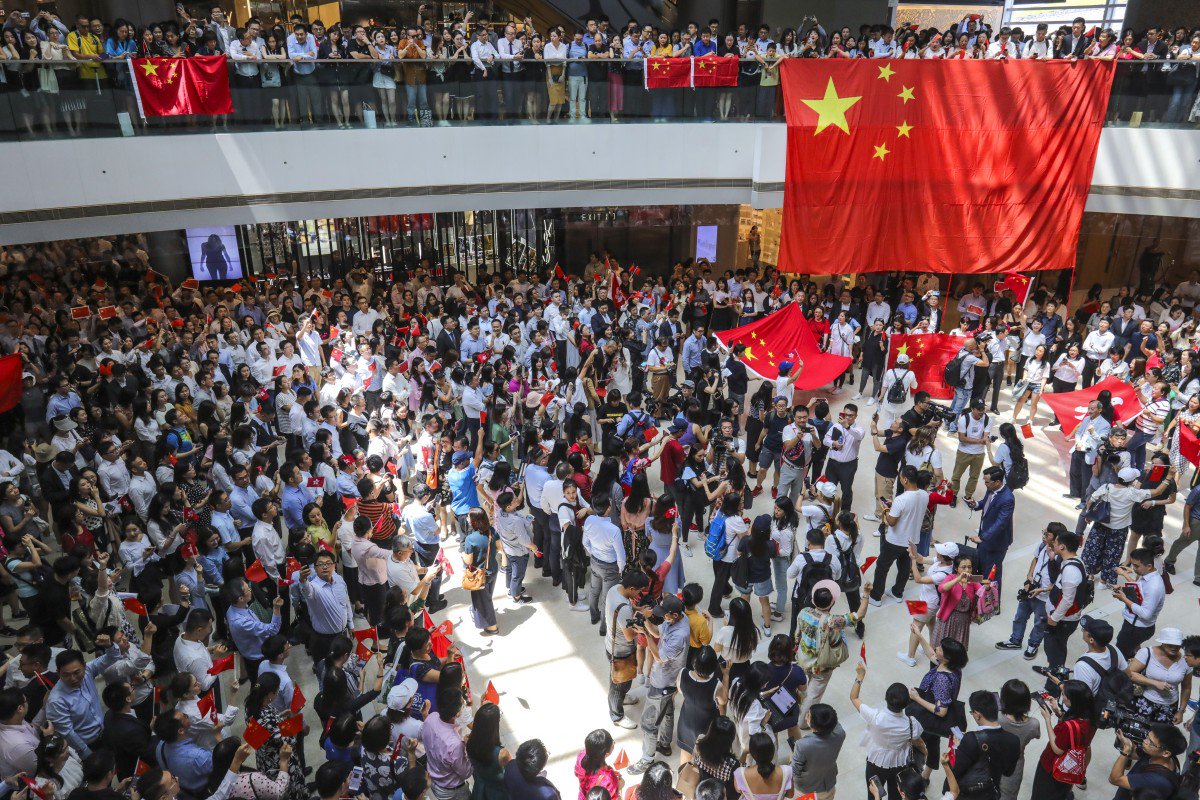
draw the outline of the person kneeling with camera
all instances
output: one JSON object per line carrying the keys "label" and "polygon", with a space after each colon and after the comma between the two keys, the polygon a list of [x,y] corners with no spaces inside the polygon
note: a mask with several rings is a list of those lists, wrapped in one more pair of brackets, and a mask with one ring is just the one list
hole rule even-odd
{"label": "person kneeling with camera", "polygon": [[1151,727],[1142,743],[1134,743],[1120,731],[1116,736],[1120,753],[1114,762],[1109,777],[1109,783],[1118,788],[1113,800],[1127,800],[1136,795],[1147,796],[1147,791],[1152,796],[1168,798],[1176,795],[1181,779],[1177,757],[1187,751],[1187,739],[1179,729],[1170,724],[1160,723]]}

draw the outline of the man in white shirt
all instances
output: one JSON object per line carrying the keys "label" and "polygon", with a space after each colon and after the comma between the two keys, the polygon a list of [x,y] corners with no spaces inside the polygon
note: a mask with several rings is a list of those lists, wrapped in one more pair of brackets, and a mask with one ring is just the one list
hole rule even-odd
{"label": "man in white shirt", "polygon": [[897,600],[902,600],[904,590],[910,576],[912,559],[916,556],[916,546],[920,539],[920,527],[928,507],[929,492],[917,487],[917,469],[911,465],[905,465],[899,472],[898,480],[902,491],[891,503],[884,515],[887,527],[880,544],[880,556],[876,562],[870,601],[871,605],[881,606],[888,570],[895,564],[897,568],[897,576],[893,588],[887,593]]}
{"label": "man in white shirt", "polygon": [[[1146,548],[1135,548],[1130,555],[1128,566],[1118,567],[1116,572],[1125,583],[1113,591],[1114,598],[1124,606],[1122,613],[1123,624],[1117,638],[1117,648],[1125,658],[1132,658],[1139,648],[1154,634],[1157,619],[1163,608],[1166,595],[1165,585],[1161,575],[1156,568],[1154,552]],[[1157,505],[1166,505],[1166,498],[1153,498],[1147,502]]]}
{"label": "man in white shirt", "polygon": [[[601,614],[600,600],[606,597],[610,589],[617,584],[625,567],[625,552],[621,531],[609,518],[612,502],[607,494],[600,494],[593,497],[592,508],[594,513],[587,516],[582,525],[582,534],[584,548],[591,560],[590,570],[589,603],[593,624],[599,622],[601,634],[606,635],[608,623]],[[551,518],[551,530],[559,526],[556,506],[553,512],[546,512]],[[542,497],[542,510],[546,511],[549,506],[546,499],[546,490],[552,481],[547,481]],[[561,495],[561,481],[559,491]]]}
{"label": "man in white shirt", "polygon": [[876,295],[874,300],[866,306],[865,320],[867,327],[872,326],[875,321],[882,321],[886,327],[890,324],[891,316],[891,306],[887,303],[884,295],[881,293]]}
{"label": "man in white shirt", "polygon": [[1099,691],[1104,677],[1114,669],[1123,671],[1129,666],[1126,658],[1111,644],[1114,634],[1112,626],[1105,620],[1088,616],[1081,619],[1080,625],[1083,640],[1087,646],[1087,651],[1075,662],[1072,672],[1072,678],[1084,682],[1094,694]]}
{"label": "man in white shirt", "polygon": [[1000,29],[997,39],[988,46],[987,58],[993,60],[998,60],[1017,59],[1020,55],[1016,44],[1011,41],[1011,29],[1004,27]]}
{"label": "man in white shirt", "polygon": [[1048,36],[1048,23],[1039,23],[1033,38],[1025,42],[1022,59],[1049,60],[1055,58],[1051,46],[1051,42]]}
{"label": "man in white shirt", "polygon": [[1110,330],[1110,320],[1102,318],[1098,323],[1097,330],[1090,332],[1083,342],[1083,347],[1085,362],[1082,378],[1083,389],[1089,387],[1095,382],[1095,378],[1098,368],[1103,360],[1107,358],[1110,349],[1115,344],[1115,336]]}
{"label": "man in white shirt", "polygon": [[[884,373],[881,392],[879,425],[881,429],[889,428],[893,420],[900,417],[913,407],[913,397],[917,389],[918,382],[914,374],[909,368],[910,359],[908,355],[903,353],[898,355],[894,367]],[[899,402],[892,402],[889,398],[893,386],[898,382],[904,387],[903,400]]]}
{"label": "man in white shirt", "polygon": [[650,376],[650,384],[653,397],[657,404],[668,399],[670,388],[670,376],[675,372],[675,360],[674,355],[668,345],[667,337],[658,336],[655,347],[649,351],[645,361],[645,367]]}
{"label": "man in white shirt", "polygon": [[882,32],[881,39],[872,43],[870,47],[872,58],[892,58],[896,57],[897,49],[892,29],[885,27]]}
{"label": "man in white shirt", "polygon": [[[1048,596],[1051,607],[1046,619],[1046,634],[1043,641],[1048,667],[1051,671],[1064,665],[1066,660],[1069,638],[1079,626],[1082,615],[1081,604],[1076,601],[1081,587],[1085,581],[1091,581],[1085,566],[1078,556],[1078,551],[1082,543],[1082,537],[1072,531],[1065,530],[1056,533],[1053,548],[1060,564],[1058,575]],[[1058,686],[1048,678],[1045,690],[1057,695]]]}
{"label": "man in white shirt", "polygon": [[1063,496],[1075,499],[1082,499],[1092,477],[1093,469],[1099,446],[1108,435],[1111,427],[1107,420],[1101,415],[1102,407],[1099,401],[1092,400],[1088,406],[1087,415],[1080,421],[1073,433],[1073,442],[1069,478],[1069,491]]}
{"label": "man in white shirt", "polygon": [[868,781],[876,777],[883,782],[887,797],[901,797],[897,784],[898,776],[908,768],[908,760],[914,748],[925,749],[920,737],[924,731],[920,723],[904,712],[911,699],[903,684],[893,682],[885,692],[886,708],[876,708],[863,703],[859,698],[866,671],[866,664],[860,660],[856,668],[856,677],[850,692],[850,700],[865,723],[865,731],[862,743],[865,747],[866,777]]}
{"label": "man in white shirt", "polygon": [[252,511],[257,520],[253,528],[251,545],[255,556],[270,578],[277,581],[280,577],[278,567],[284,564],[286,556],[282,540],[273,523],[280,513],[279,505],[265,496],[254,501]]}
{"label": "man in white shirt", "polygon": [[960,491],[963,474],[969,470],[969,475],[966,487],[966,497],[973,497],[983,467],[987,442],[992,426],[992,419],[985,411],[985,405],[982,398],[971,400],[970,411],[959,415],[957,422],[957,435],[959,445],[951,478],[951,487],[956,497],[955,504]]}
{"label": "man in white shirt", "polygon": [[848,510],[852,508],[853,492],[853,484],[858,465],[859,448],[866,432],[862,426],[857,424],[858,406],[849,402],[838,415],[838,420],[827,429],[823,443],[829,449],[825,467],[825,475],[826,481],[840,487],[842,494],[841,508]]}
{"label": "man in white shirt", "polygon": [[[208,673],[213,666],[212,655],[222,655],[228,651],[224,644],[208,645],[213,631],[213,619],[211,613],[201,608],[193,608],[186,619],[184,632],[176,639],[173,649],[173,656],[178,672],[189,673],[195,677],[204,693],[218,683],[217,676]],[[219,698],[217,702],[219,708],[220,704]]]}

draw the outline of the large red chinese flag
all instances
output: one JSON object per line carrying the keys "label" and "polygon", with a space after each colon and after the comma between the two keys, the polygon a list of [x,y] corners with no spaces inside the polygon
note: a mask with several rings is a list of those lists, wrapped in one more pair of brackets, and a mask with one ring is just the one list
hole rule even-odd
{"label": "large red chinese flag", "polygon": [[739,61],[736,57],[720,57],[713,55],[709,55],[694,59],[693,78],[693,86],[698,88],[707,87],[730,87],[737,86]]}
{"label": "large red chinese flag", "polygon": [[794,385],[797,389],[806,390],[818,389],[827,385],[848,368],[851,362],[850,358],[821,352],[816,339],[798,304],[793,303],[748,325],[715,333],[727,349],[740,342],[748,346],[742,358],[748,370],[767,380],[775,380],[779,375],[778,364],[783,361],[802,361],[801,372]]}
{"label": "large red chinese flag", "polygon": [[944,367],[958,353],[964,342],[963,338],[940,333],[924,334],[896,334],[891,337],[887,361],[887,368],[893,368],[899,355],[904,354],[910,358],[909,368],[917,379],[918,390],[928,392],[931,398],[945,400],[953,398],[954,392],[944,381]]}
{"label": "large red chinese flag", "polygon": [[645,75],[644,81],[646,89],[677,88],[685,88],[691,86],[692,58],[657,57],[645,59],[644,64]]}
{"label": "large red chinese flag", "polygon": [[155,58],[133,59],[130,64],[135,77],[138,100],[144,117],[195,114],[202,115],[231,114],[233,110],[225,55],[184,58]]}
{"label": "large red chinese flag", "polygon": [[1108,390],[1112,394],[1111,401],[1118,421],[1124,424],[1140,414],[1143,408],[1137,389],[1121,380],[1110,376],[1088,388],[1062,393],[1043,393],[1042,402],[1050,406],[1061,425],[1061,431],[1064,436],[1071,436],[1086,415],[1089,403],[1096,398],[1101,391]]}
{"label": "large red chinese flag", "polygon": [[22,374],[23,370],[22,361],[19,355],[14,354],[0,357],[0,413],[9,411],[20,403],[23,391]]}
{"label": "large red chinese flag", "polygon": [[902,270],[971,273],[1021,272],[1074,268],[1077,239],[1113,77],[1113,63],[1096,61],[973,61],[836,59],[820,60],[784,59],[781,69],[788,133],[780,269],[793,273],[836,274]]}

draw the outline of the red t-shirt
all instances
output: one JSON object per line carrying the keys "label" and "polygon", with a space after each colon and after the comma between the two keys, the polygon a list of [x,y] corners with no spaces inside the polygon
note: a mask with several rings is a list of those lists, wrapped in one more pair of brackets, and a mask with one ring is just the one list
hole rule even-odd
{"label": "red t-shirt", "polygon": [[660,478],[665,486],[670,487],[678,476],[686,456],[683,447],[676,438],[672,437],[665,444],[660,457]]}
{"label": "red t-shirt", "polygon": [[[1057,723],[1052,731],[1053,740],[1061,750],[1066,751],[1075,747],[1088,748],[1096,732],[1094,726],[1083,720],[1073,719]],[[1054,765],[1059,758],[1048,742],[1038,762],[1047,773],[1053,773]]]}

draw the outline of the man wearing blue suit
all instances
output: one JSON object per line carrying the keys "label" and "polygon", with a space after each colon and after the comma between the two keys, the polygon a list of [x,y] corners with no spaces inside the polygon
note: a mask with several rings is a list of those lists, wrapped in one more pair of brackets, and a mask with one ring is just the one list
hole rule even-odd
{"label": "man wearing blue suit", "polygon": [[994,566],[996,570],[995,580],[1000,581],[1005,555],[1013,540],[1014,494],[1004,483],[1005,473],[1001,467],[993,466],[983,471],[986,494],[981,501],[965,501],[970,508],[982,510],[978,534],[966,537],[977,545],[980,574],[987,576]]}

